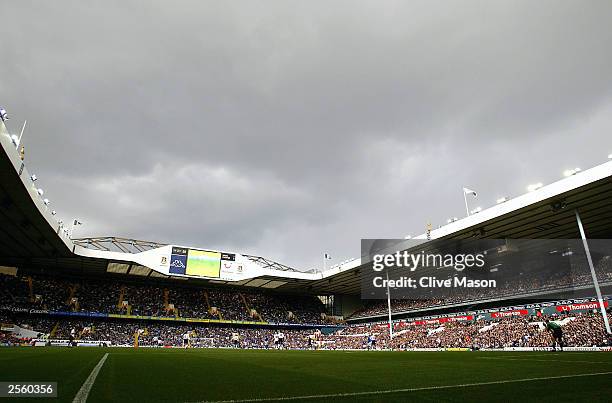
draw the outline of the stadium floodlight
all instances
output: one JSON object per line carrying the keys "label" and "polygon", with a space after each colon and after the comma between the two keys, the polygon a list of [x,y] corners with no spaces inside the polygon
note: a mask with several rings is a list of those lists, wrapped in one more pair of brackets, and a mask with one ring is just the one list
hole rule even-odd
{"label": "stadium floodlight", "polygon": [[482,208],[481,207],[477,207],[471,211],[470,214],[472,215],[478,213],[482,211]]}
{"label": "stadium floodlight", "polygon": [[505,202],[509,199],[508,198],[504,196],[505,197],[501,197],[496,200],[496,204],[500,204]]}
{"label": "stadium floodlight", "polygon": [[565,177],[569,177],[575,175],[581,171],[581,169],[579,168],[575,168],[573,169],[565,170],[563,173],[563,174]]}
{"label": "stadium floodlight", "polygon": [[68,235],[72,237],[77,226],[82,225],[83,225],[83,222],[78,219],[75,218],[72,223],[71,229]]}
{"label": "stadium floodlight", "polygon": [[15,134],[11,135],[10,137],[13,144],[17,147],[20,145],[24,132],[27,122],[27,120],[25,120],[23,125],[19,136],[18,136]]}
{"label": "stadium floodlight", "polygon": [[608,159],[612,159],[612,154],[609,154],[608,157]]}
{"label": "stadium floodlight", "polygon": [[43,199],[43,203],[47,206],[50,204],[50,200],[48,198],[44,198],[46,199]]}
{"label": "stadium floodlight", "polygon": [[410,235],[407,235],[403,238],[406,239],[412,239],[412,235],[408,234]]}
{"label": "stadium floodlight", "polygon": [[528,185],[527,190],[528,192],[532,192],[541,188],[544,185],[540,182],[539,182],[537,183],[536,183]]}
{"label": "stadium floodlight", "polygon": [[32,182],[36,182],[38,179],[39,178],[35,175],[33,173],[30,177],[30,180],[32,180]]}
{"label": "stadium floodlight", "polygon": [[457,217],[454,217],[447,219],[447,223],[449,224],[453,222],[458,221],[458,218]]}
{"label": "stadium floodlight", "polygon": [[[330,254],[326,252],[323,255],[323,271],[326,271],[326,264],[327,260],[331,260],[332,258]],[[75,223],[77,222],[75,219]]]}
{"label": "stadium floodlight", "polygon": [[468,206],[467,197],[468,194],[472,195],[473,197],[477,197],[477,192],[471,189],[464,187],[463,186],[463,191],[464,199],[466,210],[466,215],[468,216],[470,215],[470,211]]}
{"label": "stadium floodlight", "polygon": [[54,217],[56,214],[57,214],[55,210],[52,210],[51,213]]}
{"label": "stadium floodlight", "polygon": [[44,190],[42,188],[38,188],[37,191],[38,194],[42,197],[44,194]]}

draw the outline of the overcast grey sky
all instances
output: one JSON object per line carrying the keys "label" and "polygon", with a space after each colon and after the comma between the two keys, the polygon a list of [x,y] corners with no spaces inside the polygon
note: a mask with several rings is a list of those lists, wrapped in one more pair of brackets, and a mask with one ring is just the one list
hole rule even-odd
{"label": "overcast grey sky", "polygon": [[9,128],[17,132],[24,118],[29,120],[24,140],[29,170],[37,175],[60,218],[80,217],[85,223],[76,236],[117,236],[263,255],[303,269],[321,264],[322,252],[330,252],[336,262],[358,255],[361,237],[400,237],[423,233],[428,220],[435,226],[465,214],[461,187],[467,186],[480,192],[473,206],[491,206],[497,197],[522,194],[529,183],[557,181],[566,168],[587,168],[604,162],[612,147],[612,2],[608,1],[266,1],[73,1],[1,1],[0,103],[10,112]]}

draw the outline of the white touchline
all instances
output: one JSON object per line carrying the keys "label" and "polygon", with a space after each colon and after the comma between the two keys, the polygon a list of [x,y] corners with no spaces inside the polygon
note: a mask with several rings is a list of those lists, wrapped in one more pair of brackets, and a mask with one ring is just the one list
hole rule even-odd
{"label": "white touchline", "polygon": [[612,361],[597,361],[575,360],[570,360],[544,359],[522,358],[498,357],[477,357],[477,359],[500,360],[526,361],[547,362],[552,363],[556,362],[579,363],[602,364],[612,364]]}
{"label": "white touchline", "polygon": [[279,401],[304,400],[361,396],[400,393],[433,390],[472,387],[501,384],[525,382],[544,380],[560,379],[578,377],[583,377],[607,375],[612,375],[612,371],[608,372],[600,372],[594,373],[540,377],[517,379],[461,384],[434,386],[396,389],[384,390],[327,394],[281,397],[259,398],[209,401],[203,401],[200,403],[241,403],[256,402]]}
{"label": "white touchline", "polygon": [[93,385],[99,372],[107,358],[109,354],[105,353],[98,363],[94,368],[77,393],[73,399],[73,403],[84,403],[87,399]]}

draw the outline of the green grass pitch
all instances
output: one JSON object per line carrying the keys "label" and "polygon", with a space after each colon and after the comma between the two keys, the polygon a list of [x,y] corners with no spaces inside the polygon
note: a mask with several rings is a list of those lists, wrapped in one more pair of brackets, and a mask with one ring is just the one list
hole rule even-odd
{"label": "green grass pitch", "polygon": [[[612,402],[612,354],[603,352],[526,352],[403,352],[275,351],[198,349],[48,348],[0,348],[0,381],[58,381],[59,401],[71,402],[93,369],[105,353],[109,355],[97,377],[89,395],[88,402],[139,402],[176,401],[185,402],[260,399],[271,401],[276,398],[299,397],[288,401],[309,402],[332,402],[481,401],[571,401]],[[19,402],[42,400],[21,398]],[[367,394],[375,391],[387,391],[383,394]],[[600,375],[575,376],[596,373]]]}

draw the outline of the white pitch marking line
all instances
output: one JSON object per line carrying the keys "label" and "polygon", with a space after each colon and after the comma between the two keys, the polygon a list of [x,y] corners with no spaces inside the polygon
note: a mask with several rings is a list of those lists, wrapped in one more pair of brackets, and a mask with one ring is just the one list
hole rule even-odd
{"label": "white pitch marking line", "polygon": [[500,360],[526,361],[546,362],[550,362],[552,363],[556,362],[579,363],[602,364],[612,364],[612,361],[597,361],[575,360],[568,360],[546,359],[520,358],[500,357],[477,357],[477,359]]}
{"label": "white pitch marking line", "polygon": [[89,394],[97,377],[109,354],[110,353],[105,353],[98,363],[94,368],[77,393],[73,399],[73,403],[82,403],[86,402]]}
{"label": "white pitch marking line", "polygon": [[314,395],[280,397],[260,398],[208,401],[203,401],[200,403],[241,403],[256,402],[279,401],[306,400],[313,399],[321,399],[362,396],[411,392],[433,390],[472,387],[513,383],[528,382],[544,380],[563,379],[567,378],[596,376],[607,375],[612,375],[612,371],[608,372],[603,372],[582,374],[527,378],[484,382],[449,385],[409,388],[385,390],[341,393]]}

